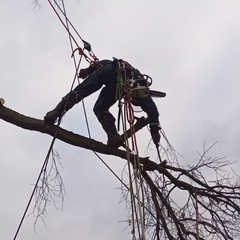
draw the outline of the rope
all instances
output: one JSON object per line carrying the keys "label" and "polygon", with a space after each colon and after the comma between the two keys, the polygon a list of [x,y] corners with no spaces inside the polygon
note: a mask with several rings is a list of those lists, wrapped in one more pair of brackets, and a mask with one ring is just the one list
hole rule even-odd
{"label": "rope", "polygon": [[62,9],[59,5],[56,0],[54,0],[55,5],[59,8],[57,9],[60,10],[60,11],[64,16],[69,25],[70,25],[81,40],[83,42],[85,42],[76,29],[66,15],[66,13],[64,5],[64,1],[62,1],[63,7],[63,11]]}
{"label": "rope", "polygon": [[55,142],[57,133],[60,125],[61,119],[58,122],[57,128],[55,132],[54,136],[51,143],[46,157],[42,166],[41,170],[39,174],[33,190],[27,205],[22,217],[20,223],[14,236],[13,240],[16,240],[17,237],[23,222],[26,216],[26,215],[31,203],[36,190],[39,182],[41,178],[41,176],[44,171],[44,169],[46,169],[49,159],[54,143]]}
{"label": "rope", "polygon": [[[61,18],[54,6],[50,0],[48,0],[49,3],[55,13],[62,24],[68,33],[70,37],[71,36],[72,39],[75,43],[78,48],[80,48],[80,47],[75,39],[71,33],[66,25]],[[56,1],[54,0],[54,2],[59,8],[60,10],[60,8]]]}
{"label": "rope", "polygon": [[[65,25],[64,23],[57,11],[53,5],[50,0],[48,0],[49,3],[64,27],[67,31],[70,37],[75,43],[77,47],[73,52],[73,48],[72,50],[72,57],[76,50],[79,50],[80,55],[83,55],[88,62],[90,63],[98,61],[98,59],[92,51],[91,46],[91,45],[82,38],[76,29],[68,18],[66,14],[65,6],[63,1],[63,6],[64,10],[60,7],[56,0],[53,0],[55,4],[63,15],[65,19],[66,23]],[[69,25],[71,26],[74,31],[83,43],[85,49],[87,49],[89,53],[90,57],[86,55],[83,51],[84,50],[80,47],[79,46],[76,40],[71,33],[69,29]]]}
{"label": "rope", "polygon": [[[89,137],[90,138],[91,138],[90,129],[89,122],[88,124],[86,109],[84,101],[84,99],[82,99],[81,103],[82,101],[83,110],[85,118],[87,129]],[[66,10],[64,2],[64,0],[62,0],[63,10],[63,12],[62,12],[65,18],[66,24],[67,30],[68,28],[68,34],[70,30],[69,29],[69,24],[70,22],[67,17]],[[82,57],[82,55],[79,56],[81,56],[80,59],[79,64],[77,65],[75,56],[74,54],[72,55],[73,59],[75,68],[76,77],[78,75],[80,64]],[[71,51],[74,52],[73,44],[72,39],[70,34],[67,36],[69,36],[69,40],[71,48]],[[84,41],[79,34],[78,35],[82,41]],[[80,83],[79,79],[78,78],[78,83]],[[76,30],[75,31],[76,33]]]}
{"label": "rope", "polygon": [[[133,173],[134,179],[132,179],[131,167],[130,162],[130,154],[128,150],[126,151],[128,162],[128,169],[129,177],[131,202],[132,216],[133,228],[132,232],[134,240],[135,239],[134,216],[136,216],[136,222],[139,235],[144,240],[146,239],[145,234],[145,230],[144,226],[145,221],[144,216],[145,215],[144,211],[144,207],[141,210],[141,206],[144,206],[144,198],[143,183],[143,179],[141,178],[141,174],[138,176],[137,169],[141,172],[141,166],[140,164],[138,150],[136,137],[134,129],[134,113],[130,100],[129,96],[124,97],[124,116],[122,116],[123,130],[125,133],[127,129],[126,126],[127,121],[131,130],[131,138],[132,150],[135,154],[135,156],[133,164]],[[142,198],[143,202],[140,201],[140,196],[139,185],[137,181],[138,178],[140,179],[140,189],[141,187]],[[136,198],[134,197],[133,182],[135,183]],[[125,141],[128,147],[127,149],[129,149],[129,144],[127,138],[127,136],[125,136]],[[140,224],[139,226],[138,217],[140,220]],[[137,199],[137,204],[136,202]]]}
{"label": "rope", "polygon": [[131,133],[132,139],[132,147],[136,154],[136,158],[134,160],[134,165],[135,163],[134,170],[135,185],[137,196],[139,197],[137,198],[138,204],[138,208],[140,220],[140,222],[142,230],[142,239],[145,240],[146,238],[145,239],[144,218],[144,211],[142,211],[141,206],[140,197],[140,193],[138,184],[137,179],[139,177],[140,181],[140,186],[142,195],[142,199],[144,202],[144,192],[142,186],[143,188],[143,181],[141,175],[137,176],[137,168],[141,173],[141,167],[139,157],[139,153],[137,145],[137,141],[135,131],[133,126],[134,122],[134,112],[131,104],[130,101],[126,100],[126,107],[128,111],[127,112],[128,122],[130,125],[131,130],[132,128],[132,135]]}
{"label": "rope", "polygon": [[[130,191],[130,196],[132,216],[132,231],[133,239],[136,239],[135,232],[135,215],[136,217],[136,223],[138,231],[139,236],[144,240],[146,239],[145,234],[145,222],[144,215],[145,217],[144,209],[145,211],[144,200],[143,180],[140,173],[139,177],[137,171],[141,171],[141,167],[139,157],[136,137],[134,127],[134,112],[131,103],[131,96],[129,96],[128,85],[124,84],[127,80],[126,72],[124,67],[120,64],[118,68],[117,75],[116,98],[118,101],[119,112],[118,113],[118,130],[119,128],[120,117],[122,117],[122,125],[123,129],[126,148],[126,154],[128,162],[127,161],[129,179]],[[133,168],[133,180],[132,177],[131,164],[129,146],[129,142],[127,134],[127,126],[126,128],[127,122],[130,126],[131,131],[130,133],[131,137],[132,153],[134,153]],[[122,105],[121,101],[123,90],[125,95],[124,98],[124,112],[122,112]],[[137,180],[139,178],[140,180],[140,185],[142,198],[143,202],[141,202],[140,197],[139,184]],[[135,188],[136,194],[135,196],[133,185],[135,182]],[[140,219],[140,226],[138,220],[138,219]],[[143,207],[141,210],[141,205]]]}

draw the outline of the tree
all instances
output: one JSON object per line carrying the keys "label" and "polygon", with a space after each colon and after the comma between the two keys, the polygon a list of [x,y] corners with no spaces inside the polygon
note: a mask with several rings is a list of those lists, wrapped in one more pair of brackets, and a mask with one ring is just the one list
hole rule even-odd
{"label": "tree", "polygon": [[[99,142],[68,131],[56,126],[44,125],[43,121],[22,115],[0,104],[0,118],[6,121],[22,128],[48,134],[67,143],[72,145],[101,153],[115,156],[126,160],[131,166],[131,170],[128,172],[129,178],[125,183],[122,179],[122,185],[123,200],[129,203],[129,216],[128,223],[132,229],[132,233],[140,239],[167,239],[174,240],[178,239],[185,240],[195,239],[199,240],[212,239],[238,239],[240,235],[239,225],[240,221],[240,192],[239,177],[235,174],[230,175],[229,171],[224,170],[230,167],[231,163],[223,158],[214,158],[208,155],[214,144],[206,149],[205,145],[202,153],[199,153],[199,159],[197,164],[193,166],[180,166],[173,149],[169,143],[168,145],[169,149],[162,149],[160,158],[165,159],[163,162],[157,163],[145,157],[144,158],[130,152],[111,148]],[[38,200],[41,201],[41,193],[50,195],[52,190],[48,183],[47,175],[45,175],[45,186],[47,186],[47,194],[40,186],[39,191]],[[215,178],[210,181],[203,174],[207,171],[215,174]],[[147,124],[143,121],[137,128],[137,130]],[[63,189],[62,179],[56,175],[59,182]],[[42,214],[42,209],[38,209],[38,214]],[[162,132],[163,137],[167,140],[163,131]],[[53,153],[53,157],[57,157],[57,154]],[[179,201],[179,195],[181,195],[181,201]]]}

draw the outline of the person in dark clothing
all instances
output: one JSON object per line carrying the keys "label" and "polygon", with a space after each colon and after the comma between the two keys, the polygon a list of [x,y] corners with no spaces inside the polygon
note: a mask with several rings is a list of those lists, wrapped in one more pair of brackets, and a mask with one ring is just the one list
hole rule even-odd
{"label": "person in dark clothing", "polygon": [[[88,68],[80,70],[79,77],[85,79],[77,87],[68,93],[52,111],[48,112],[44,118],[44,122],[47,124],[54,124],[59,117],[60,117],[77,103],[81,101],[84,98],[102,88],[98,98],[94,106],[93,111],[107,134],[108,140],[107,144],[111,147],[117,148],[123,145],[121,138],[117,131],[114,116],[109,112],[109,108],[117,101],[116,97],[117,87],[117,73],[121,72],[124,82],[132,78],[138,78],[142,76],[140,72],[125,61],[116,59],[112,60],[102,60],[97,63],[97,65],[90,65]],[[155,144],[158,146],[160,140],[159,114],[156,105],[150,95],[142,97],[132,97],[135,103],[137,103],[148,116],[151,135]]]}

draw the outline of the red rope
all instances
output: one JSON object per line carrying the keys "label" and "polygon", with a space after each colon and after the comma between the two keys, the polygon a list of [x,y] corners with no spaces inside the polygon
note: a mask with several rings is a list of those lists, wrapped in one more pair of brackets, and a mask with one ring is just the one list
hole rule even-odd
{"label": "red rope", "polygon": [[[95,55],[91,50],[87,50],[89,51],[90,58],[86,53],[85,55],[84,50],[85,48],[82,49],[78,44],[78,43],[70,31],[68,27],[64,22],[59,14],[50,0],[48,0],[49,3],[52,8],[60,21],[63,26],[68,33],[72,40],[73,40],[77,47],[73,52],[71,56],[72,58],[74,54],[78,49],[79,55],[85,56],[84,57],[88,63],[89,62],[91,64],[98,61],[98,59]],[[87,43],[82,39],[80,40],[82,40],[85,45]]]}
{"label": "red rope", "polygon": [[135,120],[134,115],[134,111],[129,98],[130,97],[126,96],[125,101],[124,107],[125,115],[130,126],[131,132],[132,149],[136,153],[138,153],[137,143],[134,127],[134,122]]}
{"label": "red rope", "polygon": [[80,48],[77,42],[67,27],[61,18],[57,11],[53,5],[50,0],[48,0],[49,3],[59,19],[62,24],[67,31],[68,33],[71,37],[73,41],[74,41],[78,48]]}

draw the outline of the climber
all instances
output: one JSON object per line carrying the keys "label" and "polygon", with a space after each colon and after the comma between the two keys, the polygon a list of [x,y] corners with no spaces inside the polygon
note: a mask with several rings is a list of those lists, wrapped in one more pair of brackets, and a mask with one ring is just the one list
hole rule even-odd
{"label": "climber", "polygon": [[[137,69],[133,68],[130,64],[123,60],[114,58],[114,60],[102,60],[95,64],[91,64],[88,68],[80,70],[79,75],[80,78],[85,79],[76,88],[68,93],[52,111],[48,112],[44,118],[44,123],[49,124],[54,124],[59,117],[60,117],[77,103],[86,97],[98,90],[104,85],[94,106],[93,110],[97,118],[101,124],[104,130],[107,134],[108,140],[107,144],[111,147],[117,148],[124,145],[123,144],[122,140],[116,128],[114,116],[109,112],[109,108],[117,101],[116,97],[117,79],[117,72],[121,71],[124,80],[131,78],[138,78],[142,75]],[[132,97],[135,103],[137,103],[148,116],[151,136],[156,146],[158,146],[160,140],[159,114],[157,108],[150,95],[142,97]]]}

